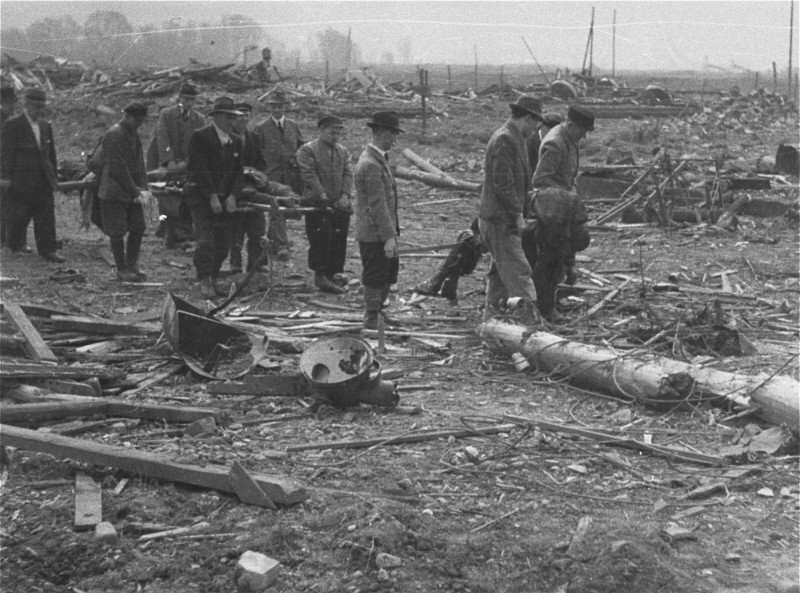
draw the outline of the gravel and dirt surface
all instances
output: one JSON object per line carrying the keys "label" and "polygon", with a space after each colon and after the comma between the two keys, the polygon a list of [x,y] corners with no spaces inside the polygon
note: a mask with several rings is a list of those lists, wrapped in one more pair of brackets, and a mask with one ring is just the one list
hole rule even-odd
{"label": "gravel and dirt surface", "polygon": [[[309,492],[306,502],[274,511],[243,504],[230,495],[17,450],[4,471],[0,498],[2,590],[9,593],[54,592],[220,593],[237,590],[235,565],[245,550],[260,551],[283,565],[271,592],[312,592],[651,593],[798,592],[799,469],[796,447],[749,459],[742,466],[706,467],[520,426],[485,435],[405,442],[350,449],[317,448],[286,453],[288,446],[345,440],[382,439],[429,430],[480,429],[505,424],[504,414],[580,427],[613,429],[620,435],[717,455],[744,431],[769,427],[752,415],[729,420],[730,410],[703,405],[661,413],[590,390],[581,390],[534,370],[517,373],[507,354],[493,351],[474,334],[481,317],[486,259],[460,284],[458,306],[434,298],[412,301],[411,287],[427,277],[442,259],[407,256],[389,309],[410,332],[447,334],[440,349],[390,335],[382,367],[397,370],[403,412],[363,406],[346,410],[309,405],[294,398],[213,395],[193,373],[179,374],[130,398],[134,401],[219,407],[229,417],[212,435],[194,438],[168,432],[177,427],[145,421],[95,429],[78,438],[154,452],[175,461],[223,468],[237,461],[250,471],[298,480]],[[725,312],[759,353],[729,358],[709,351],[688,353],[668,340],[654,346],[662,356],[706,356],[714,367],[749,374],[781,372],[797,379],[798,223],[789,217],[740,216],[738,229],[729,232],[706,224],[614,228],[596,231],[579,267],[592,272],[634,268],[652,284],[680,274],[682,283],[719,289],[723,271],[742,299],[724,299]],[[158,286],[121,285],[115,278],[106,239],[97,229],[81,229],[77,195],[56,195],[58,229],[68,267],[82,273],[85,283],[51,281],[59,267],[33,255],[2,255],[2,276],[19,280],[2,288],[3,302],[35,303],[121,321],[157,318],[167,291],[205,307],[194,285],[191,252],[167,251],[149,228],[140,266]],[[744,174],[782,142],[796,142],[799,124],[795,108],[739,126],[711,111],[705,121],[602,119],[583,146],[583,165],[602,164],[611,151],[630,151],[638,164],[649,162],[654,147],[662,146],[674,157],[710,158],[721,152]],[[487,98],[467,103],[437,101],[450,116],[432,118],[423,137],[419,120],[405,119],[395,161],[406,146],[459,179],[480,182],[484,145],[508,113],[507,100]],[[572,340],[630,348],[623,319],[652,320],[653,310],[666,325],[684,312],[713,306],[711,295],[676,296],[628,289],[590,321],[579,321],[580,312],[598,302],[605,292],[580,292],[566,323],[552,331]],[[302,220],[288,221],[294,246],[290,262],[271,262],[267,290],[249,291],[236,304],[254,311],[290,312],[361,312],[357,282],[342,296],[320,295],[311,288]],[[451,243],[476,215],[479,197],[400,180],[402,248]],[[79,160],[110,122],[75,94],[54,98],[53,120],[60,159]],[[102,485],[103,519],[115,524],[120,539],[109,545],[73,528],[75,473],[85,471]],[[154,339],[124,338],[122,350],[142,351],[142,359],[114,365],[141,379],[167,360]],[[202,534],[138,542],[143,524],[183,527],[209,522]],[[367,141],[366,117],[347,121],[345,143],[355,158]],[[791,186],[754,193],[788,205],[798,200],[797,178]],[[269,353],[284,372],[297,371],[298,356]],[[316,106],[294,112],[311,139]],[[351,239],[347,271],[354,280],[361,274],[357,247]],[[701,499],[687,498],[687,492],[717,483],[722,485]],[[703,182],[709,163],[691,167],[693,183]],[[112,491],[125,477],[130,480],[118,496]],[[589,203],[594,215],[611,206]],[[154,123],[149,122],[141,135],[149,141]],[[567,111],[564,104],[550,103],[546,110]],[[311,299],[339,307],[327,310]]]}

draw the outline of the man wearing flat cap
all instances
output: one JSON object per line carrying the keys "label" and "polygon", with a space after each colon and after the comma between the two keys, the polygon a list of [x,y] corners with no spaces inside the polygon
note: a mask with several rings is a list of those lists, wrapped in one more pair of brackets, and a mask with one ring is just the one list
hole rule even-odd
{"label": "man wearing flat cap", "polygon": [[[266,174],[270,180],[289,186],[296,194],[302,194],[303,186],[296,159],[296,152],[305,142],[298,124],[284,115],[290,102],[284,90],[276,87],[272,92],[267,101],[270,112],[270,116],[253,129],[260,137],[266,163]],[[285,218],[281,217],[270,217],[268,236],[272,253],[284,260],[289,258],[290,243]]]}
{"label": "man wearing flat cap", "polygon": [[[193,132],[207,125],[206,118],[193,108],[199,94],[197,88],[189,83],[183,83],[180,88],[176,104],[160,111],[155,134],[148,151],[148,155],[157,153],[158,163],[148,163],[167,169],[169,177],[175,179],[184,179],[187,168],[189,140]],[[191,218],[187,207],[182,205],[180,217],[167,216],[164,225],[165,246],[171,249],[176,247],[181,229],[185,235],[191,227]]]}
{"label": "man wearing flat cap", "polygon": [[[16,100],[16,93],[14,87],[8,86],[2,86],[0,89],[0,130],[5,122],[14,115]],[[0,188],[0,247],[6,247],[6,226],[8,217],[7,206],[6,192],[5,188]],[[0,172],[0,179],[2,174]]]}
{"label": "man wearing flat cap", "polygon": [[98,191],[101,207],[102,229],[109,237],[112,254],[116,265],[118,279],[124,282],[142,282],[147,278],[138,265],[142,239],[146,228],[144,207],[152,197],[149,193],[142,145],[138,131],[147,116],[147,107],[140,103],[131,103],[124,108],[122,119],[108,130],[103,137],[101,146],[102,166]]}
{"label": "man wearing flat cap", "polygon": [[343,275],[346,258],[347,238],[353,207],[351,201],[354,192],[353,175],[349,152],[339,141],[344,129],[344,121],[335,115],[323,114],[318,117],[319,137],[297,150],[297,160],[305,187],[303,194],[304,201],[328,210],[324,212],[306,213],[305,218],[306,233],[309,243],[308,266],[314,273],[314,284],[320,291],[337,294],[346,292],[340,284],[345,282]]}
{"label": "man wearing flat cap", "polygon": [[28,223],[33,219],[34,235],[38,253],[42,258],[54,263],[63,263],[66,259],[57,253],[55,209],[53,192],[57,187],[57,162],[52,127],[49,122],[42,118],[46,107],[46,95],[41,89],[28,89],[25,94],[25,106],[22,114],[12,117],[3,125],[0,140],[0,184],[8,193],[7,245],[12,252],[19,253],[25,249]]}
{"label": "man wearing flat cap", "polygon": [[584,224],[588,219],[584,206],[577,193],[576,180],[579,168],[579,143],[594,126],[594,115],[587,109],[575,105],[569,107],[566,122],[554,127],[543,139],[539,155],[539,162],[533,176],[534,197],[533,206],[536,221],[537,258],[533,273],[538,297],[538,306],[541,313],[547,319],[556,320],[560,317],[556,309],[556,290],[559,283],[566,278],[568,284],[574,283],[574,264],[576,252],[586,249],[590,241],[589,234]]}
{"label": "man wearing flat cap", "polygon": [[531,269],[522,247],[522,234],[527,225],[525,220],[528,214],[528,194],[532,172],[529,166],[526,139],[535,132],[541,120],[541,101],[531,96],[523,95],[510,105],[511,117],[491,136],[486,150],[484,176],[479,213],[479,228],[483,244],[492,256],[492,263],[487,278],[487,296],[484,316],[487,320],[499,314],[510,297],[520,299],[519,319],[527,325],[537,325],[540,321],[535,305],[536,293],[531,277]]}
{"label": "man wearing flat cap", "polygon": [[389,152],[396,142],[398,135],[404,131],[399,125],[399,115],[392,111],[375,112],[367,125],[372,131],[372,140],[363,151],[354,170],[354,182],[356,193],[356,224],[355,237],[359,244],[362,267],[362,278],[365,313],[364,329],[377,329],[380,315],[386,323],[391,323],[382,310],[392,284],[397,283],[399,268],[397,239],[400,234],[397,187],[389,165]]}
{"label": "man wearing flat cap", "polygon": [[211,299],[217,296],[225,296],[228,291],[216,283],[222,264],[228,255],[232,217],[236,210],[236,201],[243,184],[242,139],[234,133],[234,120],[242,114],[231,97],[220,97],[215,102],[210,115],[213,123],[194,132],[190,138],[188,154],[188,165],[189,181],[186,186],[186,201],[191,209],[197,242],[194,258],[201,296]]}

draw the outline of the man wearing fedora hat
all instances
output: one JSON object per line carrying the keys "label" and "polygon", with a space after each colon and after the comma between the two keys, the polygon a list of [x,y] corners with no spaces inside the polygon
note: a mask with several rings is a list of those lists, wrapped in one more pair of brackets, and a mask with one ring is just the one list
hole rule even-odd
{"label": "man wearing fedora hat", "polygon": [[[284,90],[276,87],[272,92],[267,101],[271,114],[253,129],[260,137],[266,165],[266,174],[270,180],[289,186],[296,194],[301,194],[304,189],[296,159],[296,152],[305,142],[298,124],[284,115],[290,102]],[[268,232],[271,251],[280,259],[288,259],[290,244],[285,218],[281,216],[270,217]]]}
{"label": "man wearing fedora hat", "polygon": [[297,152],[297,160],[305,186],[303,197],[311,203],[326,208],[326,212],[309,213],[305,215],[306,231],[309,243],[308,266],[314,273],[314,285],[321,291],[336,294],[345,293],[344,289],[336,283],[341,280],[346,259],[347,237],[353,208],[351,198],[354,192],[353,177],[349,151],[338,141],[344,129],[343,120],[335,115],[323,114],[318,117],[319,138],[305,144]]}
{"label": "man wearing fedora hat", "polygon": [[[189,83],[183,83],[180,88],[176,104],[160,111],[155,134],[148,149],[148,157],[157,155],[157,163],[149,162],[148,166],[162,167],[168,169],[168,176],[173,179],[185,179],[187,167],[189,141],[193,132],[207,125],[206,118],[194,109],[199,92],[195,86]],[[156,233],[158,237],[163,233],[166,247],[171,249],[177,246],[179,234],[191,236],[191,218],[188,207],[181,203],[180,217],[167,215],[163,226]]]}
{"label": "man wearing fedora hat", "polygon": [[228,255],[231,223],[236,209],[236,201],[243,184],[242,139],[233,132],[234,120],[242,114],[230,97],[220,97],[215,102],[211,114],[212,124],[194,132],[190,138],[188,154],[188,171],[190,180],[186,186],[186,200],[191,209],[197,243],[194,258],[194,262],[202,296],[207,299],[225,295],[228,291],[218,286],[217,281],[222,264]]}
{"label": "man wearing fedora hat", "polygon": [[[2,86],[0,89],[0,129],[14,114],[16,102],[16,93],[14,87],[8,86]],[[0,247],[6,246],[6,227],[8,214],[7,207],[6,190],[0,187]]]}
{"label": "man wearing fedora hat", "polygon": [[362,263],[362,278],[365,312],[364,329],[377,329],[379,316],[383,315],[385,321],[389,321],[382,310],[392,284],[397,283],[399,268],[397,238],[400,234],[397,187],[388,163],[389,152],[396,142],[398,134],[405,131],[400,127],[398,113],[391,111],[375,112],[367,125],[372,131],[372,139],[360,156],[354,172],[354,183],[356,191],[356,227],[355,236],[359,246]]}
{"label": "man wearing fedora hat", "polygon": [[10,118],[3,126],[0,141],[0,172],[2,179],[0,186],[5,188],[8,194],[7,246],[14,252],[19,253],[25,249],[28,223],[33,219],[35,239],[38,253],[43,258],[54,263],[63,263],[66,259],[57,252],[55,210],[53,193],[57,186],[57,162],[52,127],[49,122],[42,118],[47,102],[45,92],[39,89],[28,89],[25,94],[24,113]]}
{"label": "man wearing fedora hat", "polygon": [[590,110],[574,105],[568,108],[567,121],[553,128],[542,141],[538,164],[533,177],[534,196],[533,204],[536,221],[537,260],[532,273],[538,296],[538,306],[542,315],[551,320],[557,320],[559,315],[555,308],[557,286],[566,277],[567,284],[573,284],[575,280],[573,271],[576,252],[586,249],[591,241],[584,223],[588,220],[585,208],[577,193],[576,180],[579,167],[579,143],[594,126],[594,116]]}
{"label": "man wearing fedora hat", "polygon": [[103,137],[101,146],[102,166],[98,191],[101,207],[102,229],[109,237],[112,254],[116,264],[118,280],[129,282],[140,282],[146,279],[146,275],[140,271],[138,264],[142,240],[146,228],[144,206],[151,198],[148,188],[142,145],[138,132],[147,115],[147,107],[140,103],[131,103],[124,108],[122,119],[108,130]]}
{"label": "man wearing fedora hat", "polygon": [[492,263],[487,278],[487,296],[484,318],[488,319],[500,313],[509,298],[519,298],[522,306],[520,310],[521,320],[527,324],[535,324],[540,321],[535,307],[536,293],[531,277],[531,269],[522,247],[522,233],[527,228],[528,202],[531,174],[525,140],[537,130],[541,117],[541,102],[533,96],[522,95],[511,105],[511,117],[491,136],[486,150],[484,176],[479,213],[479,226],[482,242],[492,256]]}

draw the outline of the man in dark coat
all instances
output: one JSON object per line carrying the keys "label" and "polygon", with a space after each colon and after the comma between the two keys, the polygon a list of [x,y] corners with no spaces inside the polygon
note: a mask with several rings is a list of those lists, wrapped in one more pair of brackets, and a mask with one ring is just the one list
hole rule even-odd
{"label": "man in dark coat", "polygon": [[8,193],[8,209],[7,244],[12,252],[20,253],[25,248],[28,223],[33,219],[34,225],[34,235],[38,252],[41,257],[53,263],[63,263],[66,259],[57,253],[54,200],[53,192],[57,187],[57,163],[52,128],[49,122],[42,118],[46,105],[46,94],[39,89],[26,90],[24,113],[11,118],[3,125],[0,140],[0,184]]}
{"label": "man in dark coat", "polygon": [[[229,264],[231,272],[238,273],[242,272],[242,252],[245,236],[247,236],[247,272],[251,271],[260,260],[264,264],[268,263],[262,256],[262,240],[265,240],[266,228],[266,222],[264,213],[260,211],[235,213],[232,217],[232,227],[230,245]],[[247,128],[252,112],[252,106],[248,103],[238,103],[235,108],[243,114],[238,117],[234,125],[234,130],[242,139],[243,144],[242,153],[243,167],[252,169],[262,173],[266,167],[258,135]]]}
{"label": "man in dark coat", "polygon": [[484,176],[479,213],[479,227],[482,242],[492,256],[492,264],[487,277],[487,296],[484,318],[488,319],[500,313],[509,298],[521,299],[520,320],[527,325],[538,324],[540,320],[535,307],[536,293],[531,276],[532,271],[522,247],[522,234],[527,225],[528,196],[531,180],[531,174],[525,140],[536,131],[541,118],[541,102],[534,97],[523,95],[510,105],[512,115],[491,137],[486,150]]}
{"label": "man in dark coat", "polygon": [[396,142],[398,134],[405,131],[399,127],[399,116],[393,111],[375,112],[367,124],[372,130],[372,139],[360,156],[354,172],[354,183],[356,191],[356,222],[355,237],[359,244],[362,267],[363,294],[365,310],[364,329],[377,329],[379,316],[383,316],[385,322],[391,323],[382,310],[392,284],[397,283],[399,268],[397,240],[400,233],[398,214],[398,200],[396,184],[388,163],[389,152]]}
{"label": "man in dark coat", "polygon": [[192,133],[189,145],[188,169],[190,180],[186,187],[186,199],[191,209],[197,242],[194,260],[202,296],[206,299],[224,295],[228,292],[217,285],[217,278],[223,262],[228,255],[231,218],[236,209],[236,200],[243,185],[242,139],[233,132],[234,120],[243,114],[236,109],[233,99],[221,96],[215,102],[211,112],[212,124]]}
{"label": "man in dark coat", "polygon": [[[271,115],[253,129],[259,135],[266,165],[266,174],[271,181],[290,186],[295,193],[301,194],[304,189],[296,159],[296,152],[305,142],[298,124],[284,115],[289,104],[285,91],[276,88],[267,101]],[[268,230],[271,251],[280,259],[288,259],[290,244],[285,218],[281,216],[271,217]]]}
{"label": "man in dark coat", "polygon": [[569,284],[575,283],[573,269],[576,252],[587,248],[591,239],[584,223],[588,220],[584,205],[578,196],[575,182],[579,167],[579,143],[594,126],[594,115],[588,110],[579,106],[572,106],[568,108],[567,121],[553,128],[544,139],[540,150],[539,161],[533,177],[534,196],[533,207],[536,219],[537,258],[533,273],[538,299],[538,308],[545,318],[557,320],[559,316],[555,308],[557,286],[565,277]]}
{"label": "man in dark coat", "polygon": [[552,128],[562,123],[563,119],[559,113],[551,113],[542,114],[542,121],[537,132],[530,135],[526,142],[528,153],[531,173],[535,172],[538,164],[540,147],[544,138]]}
{"label": "man in dark coat", "polygon": [[[16,93],[14,87],[8,86],[3,86],[0,89],[0,130],[5,122],[14,115],[16,100]],[[6,228],[8,216],[6,190],[0,187],[0,247],[6,246]],[[23,249],[31,250],[27,246]]]}
{"label": "man in dark coat", "polygon": [[[147,276],[139,269],[138,262],[143,235],[146,227],[143,207],[152,197],[148,189],[142,144],[138,132],[147,115],[147,107],[140,103],[130,103],[123,111],[123,118],[108,130],[102,139],[102,170],[98,192],[100,201],[103,230],[110,238],[111,250],[116,264],[118,280],[129,282],[142,282]],[[125,242],[127,234],[127,250]]]}
{"label": "man in dark coat", "polygon": [[297,151],[297,160],[305,186],[303,199],[313,205],[325,207],[328,211],[305,214],[306,231],[309,243],[308,264],[314,275],[315,286],[321,291],[340,295],[346,291],[336,282],[341,282],[346,259],[347,237],[353,207],[351,201],[354,192],[353,177],[349,151],[338,141],[344,129],[342,119],[333,115],[323,114],[318,118],[319,138],[304,145]]}

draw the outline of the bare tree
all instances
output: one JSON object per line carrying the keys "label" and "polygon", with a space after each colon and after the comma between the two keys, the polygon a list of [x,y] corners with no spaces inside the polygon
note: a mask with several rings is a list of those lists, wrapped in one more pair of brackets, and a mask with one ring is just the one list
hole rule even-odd
{"label": "bare tree", "polygon": [[135,31],[124,15],[115,11],[95,11],[88,16],[84,26],[84,31],[91,59],[98,65],[113,65],[125,51],[129,49],[135,38],[131,34]]}

